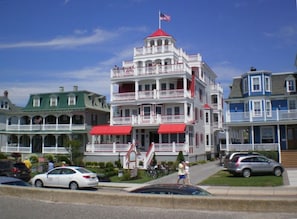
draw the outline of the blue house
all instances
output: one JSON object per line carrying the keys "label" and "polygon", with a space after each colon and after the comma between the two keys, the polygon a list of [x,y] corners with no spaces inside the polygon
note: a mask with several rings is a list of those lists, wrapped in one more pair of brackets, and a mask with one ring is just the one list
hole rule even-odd
{"label": "blue house", "polygon": [[260,71],[252,67],[249,71],[238,77],[233,78],[229,97],[225,100],[227,108],[225,125],[226,129],[226,145],[221,146],[221,150],[230,151],[261,151],[266,150],[278,151],[280,157],[280,161],[287,167],[297,167],[297,90],[296,86],[297,72],[291,72],[273,73],[269,71]]}

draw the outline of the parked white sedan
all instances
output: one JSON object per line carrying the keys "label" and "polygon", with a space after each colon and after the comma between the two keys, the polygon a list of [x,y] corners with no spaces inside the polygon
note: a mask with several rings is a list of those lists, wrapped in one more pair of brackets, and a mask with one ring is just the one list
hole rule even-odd
{"label": "parked white sedan", "polygon": [[80,188],[89,188],[98,186],[98,181],[97,174],[90,171],[84,168],[75,166],[65,166],[61,167],[58,167],[51,170],[45,173],[34,176],[31,180],[32,185],[36,187],[53,187],[68,188],[72,190],[76,190]]}

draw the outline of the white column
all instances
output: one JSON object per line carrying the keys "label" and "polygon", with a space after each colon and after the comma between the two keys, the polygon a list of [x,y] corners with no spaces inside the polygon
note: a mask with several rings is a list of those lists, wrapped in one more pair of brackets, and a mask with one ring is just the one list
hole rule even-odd
{"label": "white column", "polygon": [[160,79],[158,79],[160,78],[156,79],[156,98],[159,99],[160,99]]}
{"label": "white column", "polygon": [[251,126],[251,130],[252,144],[252,149],[254,152],[254,129],[253,128],[255,127]]}

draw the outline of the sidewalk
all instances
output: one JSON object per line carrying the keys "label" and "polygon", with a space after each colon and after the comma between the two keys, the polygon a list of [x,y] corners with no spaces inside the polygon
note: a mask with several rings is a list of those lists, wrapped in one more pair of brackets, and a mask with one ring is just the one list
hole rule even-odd
{"label": "sidewalk", "polygon": [[[285,185],[277,187],[241,187],[219,186],[200,186],[215,195],[226,196],[246,195],[247,196],[293,196],[297,197],[297,169],[287,169],[284,173],[284,181]],[[204,164],[192,166],[190,168],[190,176],[192,184],[198,184],[212,175],[219,171],[225,169],[221,166],[220,166],[218,161],[211,162]],[[166,176],[148,182],[144,184],[128,183],[99,182],[99,186],[114,187],[122,188],[127,191],[149,184],[168,183],[177,183],[177,173],[173,173]]]}

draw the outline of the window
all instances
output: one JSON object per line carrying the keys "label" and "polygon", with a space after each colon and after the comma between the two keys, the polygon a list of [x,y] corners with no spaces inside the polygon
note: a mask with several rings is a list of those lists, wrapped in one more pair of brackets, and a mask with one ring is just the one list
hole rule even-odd
{"label": "window", "polygon": [[129,109],[125,109],[124,113],[125,115],[125,117],[129,117],[130,115],[130,110]]}
{"label": "window", "polygon": [[266,76],[265,77],[265,91],[270,91],[271,90],[270,87],[270,77]]}
{"label": "window", "polygon": [[156,115],[159,115],[157,114],[161,115],[162,113],[162,106],[156,106]]}
{"label": "window", "polygon": [[34,97],[33,102],[33,107],[40,107],[40,98],[38,97]]}
{"label": "window", "polygon": [[261,82],[260,84],[261,79],[260,81],[260,76],[255,76],[257,77],[252,77],[252,91],[254,92],[261,91]]}
{"label": "window", "polygon": [[274,134],[273,130],[274,130],[272,126],[265,126],[267,127],[262,127],[261,130],[261,142],[264,143],[273,143],[274,141]]}
{"label": "window", "polygon": [[267,100],[266,103],[266,116],[271,117],[272,116],[271,109],[271,104],[270,100]]}
{"label": "window", "polygon": [[286,83],[287,88],[287,92],[295,92],[296,90],[295,80],[287,80]]}
{"label": "window", "polygon": [[296,105],[297,100],[295,99],[290,99],[289,98],[288,103],[289,110],[295,110],[297,107],[297,103]]}
{"label": "window", "polygon": [[166,109],[167,115],[172,115],[172,108],[168,108]]}
{"label": "window", "polygon": [[150,106],[145,106],[144,109],[144,116],[150,116]]}
{"label": "window", "polygon": [[253,101],[253,112],[254,116],[257,116],[255,117],[260,116],[262,115],[262,110],[261,101]]}
{"label": "window", "polygon": [[209,135],[207,133],[206,138],[206,145],[209,145]]}
{"label": "window", "polygon": [[76,99],[74,95],[70,95],[68,98],[68,105],[76,105]]}
{"label": "window", "polygon": [[174,107],[174,115],[180,115],[180,108],[178,107]]}
{"label": "window", "polygon": [[245,78],[243,80],[243,93],[247,93],[248,91],[248,80],[249,79]]}
{"label": "window", "polygon": [[51,97],[50,100],[50,106],[57,106],[57,97]]}
{"label": "window", "polygon": [[209,114],[210,113],[206,112],[205,117],[205,121],[208,125],[209,121]]}

